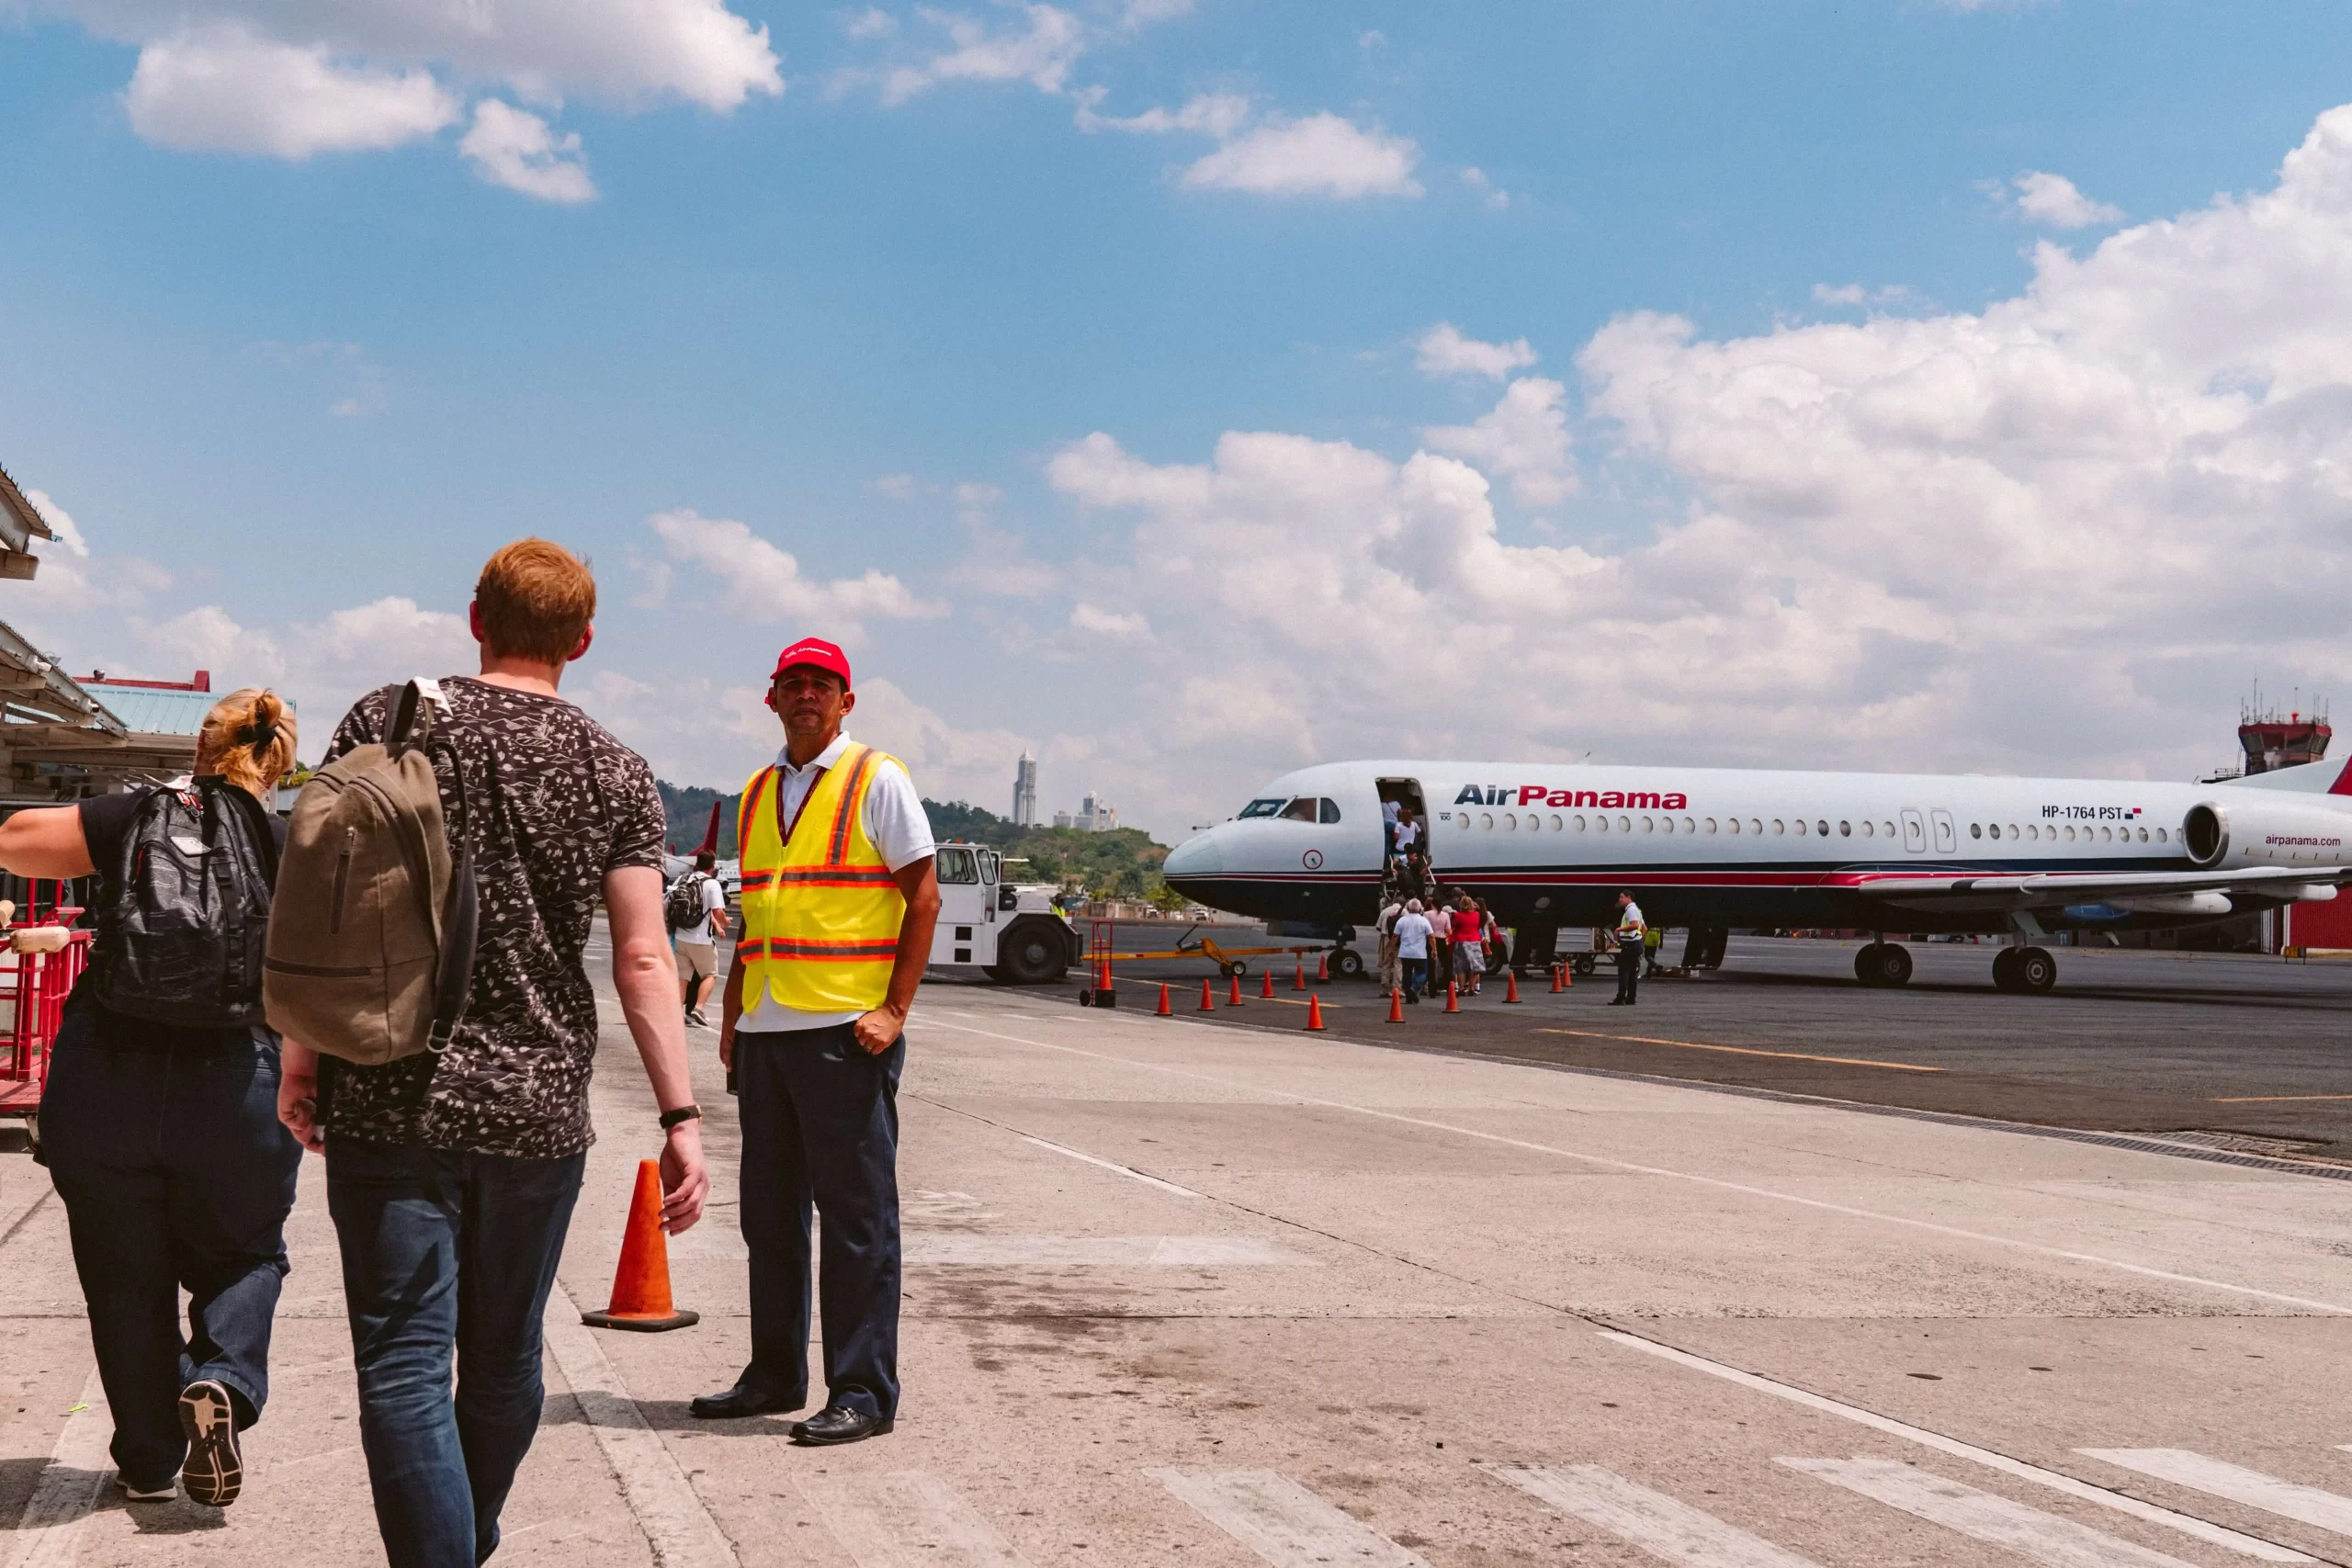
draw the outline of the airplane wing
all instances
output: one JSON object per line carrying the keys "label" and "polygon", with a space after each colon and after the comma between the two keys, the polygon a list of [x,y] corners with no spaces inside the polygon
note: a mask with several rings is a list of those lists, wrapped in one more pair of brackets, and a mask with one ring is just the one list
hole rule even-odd
{"label": "airplane wing", "polygon": [[2123,899],[2238,891],[2290,900],[2304,887],[2334,889],[2352,878],[2352,867],[2291,866],[2204,872],[2018,874],[1939,876],[1898,873],[1854,873],[1849,885],[1897,908],[1925,910],[2028,909]]}

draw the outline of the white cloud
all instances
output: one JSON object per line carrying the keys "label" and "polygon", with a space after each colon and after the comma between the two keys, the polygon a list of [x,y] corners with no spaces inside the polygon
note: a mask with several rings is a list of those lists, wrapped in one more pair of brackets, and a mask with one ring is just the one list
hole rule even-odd
{"label": "white cloud", "polygon": [[918,15],[945,32],[953,48],[920,63],[890,68],[881,75],[881,94],[884,104],[899,105],[942,83],[958,81],[998,83],[1025,81],[1044,93],[1059,94],[1086,44],[1084,30],[1077,17],[1051,5],[1031,4],[1018,6],[1023,25],[1018,28],[992,29],[973,17],[918,6]]}
{"label": "white cloud", "polygon": [[2087,197],[2065,176],[2041,171],[2030,171],[2013,179],[2016,210],[2025,219],[2066,231],[2120,222],[2125,216],[2122,209]]}
{"label": "white cloud", "polygon": [[1142,642],[1149,640],[1151,632],[1148,619],[1139,613],[1111,611],[1081,601],[1073,608],[1069,624],[1073,630],[1090,636],[1120,642]]}
{"label": "white cloud", "polygon": [[1511,381],[1494,409],[1468,426],[1426,427],[1421,435],[1431,449],[1464,458],[1510,479],[1514,499],[1532,508],[1555,505],[1575,492],[1577,487],[1566,420],[1566,388],[1557,380],[1529,377]]}
{"label": "white cloud", "polygon": [[1434,377],[1471,374],[1500,380],[1515,370],[1535,365],[1539,356],[1523,336],[1508,344],[1488,343],[1466,337],[1449,321],[1440,321],[1424,333],[1416,344],[1416,367],[1422,374]]}
{"label": "white cloud", "polygon": [[785,84],[767,33],[713,0],[374,0],[361,6],[318,0],[40,0],[38,9],[77,21],[96,36],[141,49],[123,102],[137,133],[162,145],[300,159],[322,152],[388,148],[434,136],[462,118],[458,85],[501,85],[526,102],[549,107],[575,95],[629,109],[677,99],[726,114],[755,94],[778,95]]}
{"label": "white cloud", "polygon": [[920,491],[920,482],[913,474],[900,473],[882,477],[874,481],[876,490],[897,500],[911,500]]}
{"label": "white cloud", "polygon": [[1481,193],[1484,205],[1497,211],[1508,209],[1511,200],[1509,192],[1494,185],[1488,175],[1478,166],[1467,166],[1460,171],[1460,177],[1464,184]]}
{"label": "white cloud", "polygon": [[861,576],[825,581],[804,576],[794,556],[756,535],[740,521],[706,518],[688,509],[656,514],[648,523],[674,558],[700,566],[721,583],[730,611],[749,620],[770,622],[789,618],[808,624],[808,630],[849,644],[862,637],[862,623],[868,618],[920,618],[944,615],[944,607],[920,600],[895,577],[872,569]]}
{"label": "white cloud", "polygon": [[545,119],[491,97],[477,103],[473,124],[458,146],[484,180],[551,203],[574,204],[594,199],[597,192],[581,152],[579,134],[555,135]]}
{"label": "white cloud", "polygon": [[1194,0],[1126,0],[1121,14],[1122,24],[1130,28],[1139,28],[1190,15],[1193,9]]}
{"label": "white cloud", "polygon": [[1858,283],[1842,285],[1815,284],[1810,296],[1815,303],[1842,308],[1874,307],[1883,309],[1914,306],[1920,302],[1919,296],[1906,285],[1886,285],[1872,288]]}
{"label": "white cloud", "polygon": [[1159,106],[1129,117],[1109,117],[1096,114],[1092,106],[1101,101],[1104,90],[1096,88],[1080,95],[1076,124],[1084,131],[1110,130],[1137,134],[1204,133],[1221,141],[1231,137],[1250,120],[1253,109],[1248,97],[1230,94],[1198,94],[1174,111]]}
{"label": "white cloud", "polygon": [[1345,200],[1372,196],[1419,197],[1424,189],[1412,175],[1419,160],[1419,147],[1410,139],[1361,127],[1328,110],[1294,119],[1274,116],[1191,164],[1180,181],[1186,188],[1234,190],[1275,197],[1317,196]]}
{"label": "white cloud", "polygon": [[849,17],[844,23],[844,31],[851,39],[863,40],[885,38],[896,32],[899,27],[898,19],[894,16],[876,7],[869,7]]}
{"label": "white cloud", "polygon": [[124,102],[132,128],[149,141],[183,150],[255,153],[297,160],[320,152],[379,150],[433,136],[458,118],[458,101],[424,69],[397,71],[334,62],[323,45],[277,42],[232,22],[178,31],[142,47]]}
{"label": "white cloud", "polygon": [[37,513],[51,528],[62,548],[77,557],[87,558],[90,553],[85,538],[73,518],[46,492],[38,489],[27,489],[22,492]]}

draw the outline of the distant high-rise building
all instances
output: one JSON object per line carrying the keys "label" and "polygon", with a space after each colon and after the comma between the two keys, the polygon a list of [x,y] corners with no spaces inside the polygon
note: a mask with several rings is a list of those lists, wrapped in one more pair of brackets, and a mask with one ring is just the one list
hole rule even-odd
{"label": "distant high-rise building", "polygon": [[1117,826],[1117,814],[1114,807],[1091,792],[1083,797],[1077,825],[1092,831],[1102,831],[1114,829]]}
{"label": "distant high-rise building", "polygon": [[1019,761],[1012,764],[1012,825],[1017,828],[1035,828],[1037,824],[1037,759],[1023,751]]}

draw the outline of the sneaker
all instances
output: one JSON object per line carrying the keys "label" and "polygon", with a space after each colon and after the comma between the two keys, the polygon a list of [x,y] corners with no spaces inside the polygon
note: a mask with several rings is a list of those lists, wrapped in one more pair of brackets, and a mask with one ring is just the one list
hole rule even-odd
{"label": "sneaker", "polygon": [[146,1488],[136,1484],[127,1478],[118,1476],[117,1483],[128,1500],[136,1503],[157,1503],[175,1500],[178,1494],[175,1484],[167,1481],[159,1488]]}
{"label": "sneaker", "polygon": [[688,1010],[685,1014],[685,1021],[695,1028],[708,1029],[712,1027],[701,1010]]}
{"label": "sneaker", "polygon": [[231,1397],[226,1388],[217,1381],[204,1380],[188,1384],[178,1400],[181,1423],[190,1450],[180,1476],[190,1499],[203,1506],[224,1507],[236,1501],[242,1483],[242,1465]]}

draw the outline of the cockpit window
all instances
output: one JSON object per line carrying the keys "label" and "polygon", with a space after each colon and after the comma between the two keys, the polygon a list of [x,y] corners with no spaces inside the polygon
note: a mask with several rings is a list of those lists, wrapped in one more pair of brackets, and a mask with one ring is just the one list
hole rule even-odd
{"label": "cockpit window", "polygon": [[1314,797],[1299,797],[1291,801],[1279,814],[1283,819],[1313,823],[1317,820],[1318,801]]}
{"label": "cockpit window", "polygon": [[1238,814],[1241,819],[1273,817],[1280,813],[1288,802],[1283,797],[1255,799],[1251,802]]}
{"label": "cockpit window", "polygon": [[1340,819],[1340,812],[1337,802],[1329,798],[1325,798],[1320,801],[1320,821],[1325,824],[1337,824]]}

